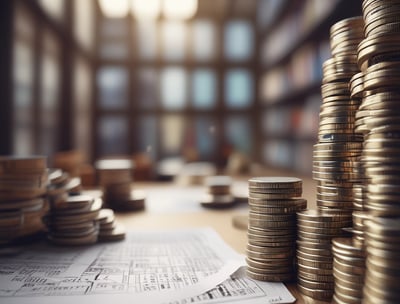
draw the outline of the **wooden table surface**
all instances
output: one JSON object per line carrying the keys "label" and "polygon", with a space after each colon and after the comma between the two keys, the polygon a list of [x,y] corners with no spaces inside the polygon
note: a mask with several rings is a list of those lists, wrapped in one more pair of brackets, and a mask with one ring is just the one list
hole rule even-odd
{"label": "wooden table surface", "polygon": [[[240,229],[233,226],[232,222],[233,218],[239,216],[246,217],[249,209],[245,203],[234,208],[219,210],[202,208],[199,203],[202,193],[205,193],[205,188],[200,186],[188,186],[178,185],[172,182],[156,183],[147,183],[135,182],[132,186],[136,189],[142,189],[147,194],[146,209],[142,211],[123,213],[117,213],[117,221],[125,226],[128,230],[141,229],[160,229],[199,227],[213,227],[227,243],[239,253],[244,254],[247,242],[246,229]],[[316,183],[309,178],[303,179],[303,197],[307,199],[309,208],[315,208],[315,199]],[[300,294],[296,288],[296,283],[286,285],[297,300],[296,303],[316,303],[315,301],[308,299]],[[242,179],[243,181],[238,183],[247,184],[247,179]]]}

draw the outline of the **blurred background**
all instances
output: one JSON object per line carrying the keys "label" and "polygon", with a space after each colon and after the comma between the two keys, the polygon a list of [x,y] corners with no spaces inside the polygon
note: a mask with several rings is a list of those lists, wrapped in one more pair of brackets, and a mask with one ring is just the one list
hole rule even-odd
{"label": "blurred background", "polygon": [[330,57],[329,29],[332,24],[344,18],[361,14],[361,0],[125,0],[5,0],[0,3],[2,46],[0,52],[1,61],[0,82],[1,99],[0,124],[0,154],[46,154],[51,162],[57,157],[73,152],[81,161],[89,163],[104,157],[127,156],[156,163],[174,156],[189,162],[202,161],[225,167],[231,155],[239,155],[250,162],[255,162],[266,166],[288,169],[311,176],[312,160],[312,146],[317,139],[322,62]]}

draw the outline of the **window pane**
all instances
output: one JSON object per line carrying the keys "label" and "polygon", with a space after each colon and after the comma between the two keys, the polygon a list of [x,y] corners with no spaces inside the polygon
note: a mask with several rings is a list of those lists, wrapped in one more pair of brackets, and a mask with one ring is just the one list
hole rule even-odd
{"label": "window pane", "polygon": [[99,89],[99,99],[100,107],[104,109],[117,109],[126,108],[128,101],[128,72],[126,68],[118,67],[104,67],[98,70],[97,80]]}
{"label": "window pane", "polygon": [[217,39],[216,34],[216,29],[215,24],[209,21],[203,20],[193,21],[193,35],[192,33],[193,41],[192,43],[193,47],[193,58],[200,60],[209,60],[215,57]]}
{"label": "window pane", "polygon": [[64,0],[39,0],[39,3],[45,12],[58,21],[63,21],[64,19],[64,11],[65,5]]}
{"label": "window pane", "polygon": [[24,41],[16,40],[14,46],[14,62],[13,66],[14,90],[14,105],[15,111],[13,111],[14,115],[13,123],[15,131],[13,149],[15,154],[24,155],[33,154],[33,112],[33,102],[32,98],[33,94],[33,45],[30,43],[25,43]]}
{"label": "window pane", "polygon": [[250,106],[252,102],[253,98],[253,79],[251,74],[247,70],[241,69],[235,69],[228,71],[225,80],[225,93],[227,105],[232,108],[242,108]]}
{"label": "window pane", "polygon": [[74,34],[79,42],[87,49],[91,50],[93,48],[94,28],[94,0],[87,0],[83,1],[75,0],[74,3],[74,19],[73,26]]}
{"label": "window pane", "polygon": [[99,140],[98,147],[99,145],[100,156],[122,154],[128,153],[128,126],[127,121],[125,117],[111,116],[104,116],[99,118]]}
{"label": "window pane", "polygon": [[13,154],[24,155],[34,154],[34,135],[33,86],[34,79],[33,68],[34,47],[33,34],[33,17],[21,6],[17,2],[15,8],[14,29],[13,64],[12,63],[13,71],[13,99],[14,103],[13,120],[13,128],[14,132],[13,141]]}
{"label": "window pane", "polygon": [[248,59],[252,56],[253,52],[254,36],[253,30],[249,22],[241,21],[232,21],[227,23],[225,28],[224,45],[225,55],[228,59],[233,60],[243,60]]}
{"label": "window pane", "polygon": [[100,29],[100,34],[102,39],[115,39],[113,40],[122,39],[128,39],[128,24],[126,19],[116,18],[103,18],[102,20],[101,18]]}
{"label": "window pane", "polygon": [[161,122],[161,141],[162,149],[164,156],[176,156],[181,154],[183,146],[183,136],[185,128],[184,124],[184,120],[182,116],[176,115],[170,115],[162,117]]}
{"label": "window pane", "polygon": [[239,116],[230,116],[225,122],[225,135],[228,145],[236,151],[239,151],[243,153],[250,153],[252,148],[252,134],[253,134],[250,121],[248,118]]}
{"label": "window pane", "polygon": [[157,156],[157,117],[152,115],[144,116],[139,118],[139,129],[134,140],[139,142],[139,152],[146,152],[151,158],[155,159]]}
{"label": "window pane", "polygon": [[81,151],[87,158],[90,154],[91,148],[91,127],[92,113],[91,109],[92,101],[92,96],[91,92],[92,82],[91,69],[90,64],[80,57],[76,57],[75,61],[74,76],[74,122],[73,126],[74,140],[74,146]]}
{"label": "window pane", "polygon": [[178,21],[170,21],[168,22],[163,22],[162,27],[162,39],[163,57],[168,60],[183,60],[185,56],[186,30],[185,23]]}
{"label": "window pane", "polygon": [[185,108],[184,107],[186,103],[187,89],[187,76],[185,71],[181,68],[171,67],[163,70],[161,74],[161,96],[162,104],[165,109],[174,110]]}
{"label": "window pane", "polygon": [[138,41],[136,45],[139,49],[138,50],[139,54],[142,59],[152,59],[156,58],[157,54],[157,24],[153,21],[145,21],[141,20],[137,22],[137,29]]}
{"label": "window pane", "polygon": [[41,68],[41,90],[40,94],[41,98],[40,103],[40,123],[39,146],[39,152],[46,155],[52,155],[55,151],[56,147],[57,133],[59,119],[58,115],[60,99],[60,74],[59,51],[59,46],[58,42],[50,32],[45,32],[43,41],[44,45],[44,49]]}
{"label": "window pane", "polygon": [[152,109],[156,107],[157,103],[159,87],[158,86],[158,78],[157,73],[155,69],[145,68],[138,71],[138,82],[137,86],[138,94],[138,101],[141,108]]}
{"label": "window pane", "polygon": [[200,157],[204,160],[211,160],[215,153],[216,147],[216,139],[215,135],[216,131],[216,128],[214,120],[206,117],[200,117],[195,119],[195,130],[196,146]]}
{"label": "window pane", "polygon": [[216,77],[214,72],[210,69],[199,69],[193,72],[192,81],[193,81],[192,86],[193,99],[194,107],[201,109],[209,109],[215,107],[216,101]]}
{"label": "window pane", "polygon": [[100,55],[102,58],[109,59],[123,59],[127,58],[129,53],[128,46],[126,41],[115,41],[109,40],[111,41],[102,41],[100,44]]}

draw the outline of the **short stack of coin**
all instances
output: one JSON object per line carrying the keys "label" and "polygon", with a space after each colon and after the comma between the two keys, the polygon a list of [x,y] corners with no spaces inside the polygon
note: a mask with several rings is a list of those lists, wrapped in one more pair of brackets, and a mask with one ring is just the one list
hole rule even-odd
{"label": "short stack of coin", "polygon": [[51,169],[49,176],[50,182],[48,186],[48,198],[50,205],[50,210],[45,219],[48,232],[48,239],[53,243],[59,245],[71,246],[76,245],[87,245],[95,243],[98,241],[115,240],[124,239],[125,233],[122,228],[115,224],[113,210],[102,210],[102,198],[95,198],[90,195],[79,194],[80,190],[79,178],[69,178],[69,175],[60,169]]}
{"label": "short stack of coin", "polygon": [[298,288],[301,293],[313,299],[324,301],[331,301],[334,291],[333,260],[331,250],[331,239],[342,236],[346,234],[343,228],[351,226],[352,220],[351,214],[347,212],[339,213],[337,211],[329,213],[316,210],[306,210],[297,213],[298,241],[297,257],[298,271]]}
{"label": "short stack of coin", "polygon": [[98,226],[95,220],[98,216],[102,206],[102,200],[99,198],[95,199],[91,196],[85,195],[76,195],[70,196],[66,195],[65,199],[52,201],[50,211],[45,220],[48,230],[48,239],[53,243],[59,245],[66,245],[70,246],[77,245],[89,245],[97,242],[98,234]]}
{"label": "short stack of coin", "polygon": [[228,176],[211,176],[205,178],[205,185],[207,188],[207,192],[204,196],[201,201],[201,205],[205,207],[216,208],[224,208],[233,206],[235,203],[235,199],[231,192],[232,179]]}
{"label": "short stack of coin", "polygon": [[400,291],[399,287],[400,275],[400,263],[399,259],[400,253],[400,217],[387,218],[379,217],[375,217],[370,220],[366,221],[365,228],[365,233],[367,257],[366,262],[367,269],[365,278],[363,303],[367,304],[384,303],[400,303]]}
{"label": "short stack of coin", "polygon": [[45,230],[42,220],[43,215],[47,212],[48,206],[45,196],[47,187],[48,174],[46,157],[40,156],[36,156],[23,158],[2,156],[0,159],[0,249],[18,241],[19,239],[33,235]]}
{"label": "short stack of coin", "polygon": [[58,201],[65,201],[69,195],[73,195],[80,194],[82,190],[81,182],[79,177],[70,177],[69,173],[66,172],[58,168],[53,168],[49,170],[49,182],[47,191],[47,195],[49,200],[51,204]]}
{"label": "short stack of coin", "polygon": [[110,209],[101,209],[96,220],[98,224],[99,229],[98,238],[99,241],[117,241],[125,239],[125,229],[120,225],[115,222],[114,210]]}
{"label": "short stack of coin", "polygon": [[363,288],[366,269],[365,268],[365,253],[364,249],[355,243],[353,238],[336,238],[332,240],[333,262],[333,272],[335,285],[334,290],[333,303],[337,304],[346,303],[361,303],[363,295]]}
{"label": "short stack of coin", "polygon": [[296,277],[295,263],[296,249],[296,212],[305,209],[307,204],[306,200],[301,198],[302,190],[302,180],[294,177],[258,177],[249,179],[249,208],[250,206],[248,229],[247,264],[247,275],[253,279],[265,281],[293,281]]}
{"label": "short stack of coin", "polygon": [[132,176],[133,164],[131,160],[125,159],[104,159],[96,162],[95,166],[98,173],[99,184],[103,190],[103,198],[106,205],[108,207],[115,210],[127,211],[142,210],[145,206],[145,195],[143,191],[137,190],[132,190],[132,184],[133,180]]}

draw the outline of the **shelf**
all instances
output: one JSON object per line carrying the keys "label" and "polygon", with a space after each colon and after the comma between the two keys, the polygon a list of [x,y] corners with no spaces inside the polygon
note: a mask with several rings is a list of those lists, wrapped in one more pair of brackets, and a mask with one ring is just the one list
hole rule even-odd
{"label": "shelf", "polygon": [[[349,1],[339,0],[338,2],[326,16],[322,17],[311,26],[306,32],[296,39],[298,32],[293,32],[292,36],[295,40],[295,42],[287,48],[281,56],[264,64],[264,70],[268,70],[287,62],[295,51],[308,42],[321,40],[329,38],[329,30],[331,25],[340,20],[349,17],[359,14],[361,14],[361,5],[358,3],[349,3]],[[263,58],[261,58],[261,62],[263,62]],[[293,18],[296,16],[292,16]]]}
{"label": "shelf", "polygon": [[321,83],[320,81],[311,83],[304,87],[298,89],[292,90],[282,96],[275,99],[263,100],[263,108],[272,108],[279,107],[285,105],[289,105],[302,104],[307,96],[320,93]]}

